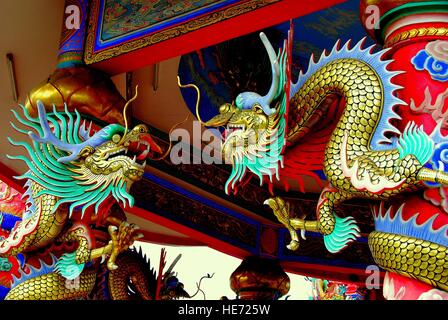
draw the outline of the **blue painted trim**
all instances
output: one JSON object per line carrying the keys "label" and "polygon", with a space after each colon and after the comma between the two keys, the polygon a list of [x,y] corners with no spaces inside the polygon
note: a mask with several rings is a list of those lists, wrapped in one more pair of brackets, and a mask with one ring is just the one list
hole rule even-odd
{"label": "blue painted trim", "polygon": [[319,176],[319,178],[320,178],[325,181],[327,181],[327,178],[324,173],[323,170],[314,170],[313,172]]}
{"label": "blue painted trim", "polygon": [[251,219],[246,216],[226,207],[219,204],[209,199],[192,192],[161,178],[146,172],[142,175],[147,179],[161,186],[187,197],[196,201],[204,204],[216,210],[220,211],[254,226],[255,227],[261,224]]}
{"label": "blue painted trim", "polygon": [[13,228],[17,222],[22,220],[21,218],[5,212],[0,212],[0,216],[2,216],[2,219],[0,219],[0,227],[5,230],[9,231],[13,229]]}
{"label": "blue painted trim", "polygon": [[0,285],[0,300],[4,300],[8,293],[9,293],[10,290],[11,289],[4,286]]}
{"label": "blue painted trim", "polygon": [[228,243],[242,249],[247,251],[254,255],[258,254],[256,247],[242,242],[234,239],[228,236],[226,236],[220,233],[197,225],[188,220],[186,220],[174,215],[170,212],[162,209],[149,206],[145,207],[141,206],[140,207],[150,211],[163,217],[176,222],[183,225],[212,237]]}
{"label": "blue painted trim", "polygon": [[96,51],[111,47],[117,44],[125,43],[129,40],[135,39],[142,36],[157,32],[172,26],[180,24],[205,14],[213,12],[236,3],[241,2],[241,0],[224,0],[218,3],[206,6],[185,14],[150,26],[144,29],[134,31],[121,36],[119,36],[109,40],[103,40],[101,39],[103,23],[102,24],[105,7],[105,0],[101,0],[100,4],[98,20],[96,23],[98,24],[94,49]]}
{"label": "blue painted trim", "polygon": [[73,67],[80,66],[84,64],[82,61],[78,61],[75,60],[71,61],[65,61],[57,64],[56,68],[60,69],[64,68],[68,68]]}
{"label": "blue painted trim", "polygon": [[[256,242],[255,247],[240,242],[228,237],[223,238],[222,234],[208,230],[204,230],[208,234],[240,247],[254,254],[258,254],[259,248],[259,238],[261,234],[261,223],[253,220],[239,213],[210,200],[185,189],[168,181],[146,172],[145,171],[144,178],[162,187],[210,207],[218,211],[222,212],[239,220],[243,221],[257,229]],[[198,229],[198,226],[188,221],[182,221],[194,229]],[[175,221],[179,218],[165,211],[163,215],[170,215]]]}
{"label": "blue painted trim", "polygon": [[[317,258],[313,258],[305,256],[297,256],[289,255],[285,254],[287,248],[284,240],[287,233],[289,234],[289,230],[283,228],[279,230],[279,239],[278,258],[283,261],[298,262],[310,264],[317,264],[333,266],[340,267],[352,268],[365,270],[368,264],[360,263],[353,263],[342,260],[336,259],[330,259],[332,260]],[[307,232],[305,237],[324,238],[320,234],[312,232]],[[303,239],[301,245],[307,245],[302,243],[307,241]],[[323,242],[321,246],[324,246]]]}
{"label": "blue painted trim", "polygon": [[23,268],[25,264],[25,256],[23,254],[19,253],[16,257],[16,258],[19,262],[21,268]]}

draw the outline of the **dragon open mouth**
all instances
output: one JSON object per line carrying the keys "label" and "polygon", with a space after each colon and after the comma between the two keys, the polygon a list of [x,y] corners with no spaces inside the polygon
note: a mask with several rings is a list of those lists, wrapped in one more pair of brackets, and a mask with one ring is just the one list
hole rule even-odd
{"label": "dragon open mouth", "polygon": [[128,160],[132,163],[131,164],[140,169],[144,169],[146,165],[146,159],[149,157],[154,155],[154,153],[160,153],[162,152],[159,146],[153,142],[151,138],[147,138],[146,135],[140,137],[139,141],[130,141],[126,145],[128,146],[121,146],[117,149],[109,153],[104,157],[108,160],[112,159],[117,160],[121,159]]}
{"label": "dragon open mouth", "polygon": [[141,169],[144,169],[146,165],[146,157],[144,158],[145,160],[138,160],[141,159],[143,153],[138,154],[134,151],[132,151],[128,148],[123,147],[107,155],[106,156],[106,160],[118,160],[122,159],[124,160],[128,160],[132,163],[131,164]]}
{"label": "dragon open mouth", "polygon": [[244,131],[246,127],[245,125],[241,124],[228,124],[224,132],[223,137],[224,140],[230,135],[235,132],[240,131]]}

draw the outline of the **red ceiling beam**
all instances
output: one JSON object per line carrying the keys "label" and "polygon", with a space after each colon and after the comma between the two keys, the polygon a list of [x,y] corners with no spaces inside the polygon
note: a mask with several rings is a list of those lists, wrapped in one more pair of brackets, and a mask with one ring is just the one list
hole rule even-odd
{"label": "red ceiling beam", "polygon": [[178,232],[190,237],[195,240],[205,244],[210,247],[214,249],[232,256],[243,259],[246,257],[251,255],[249,252],[218,239],[207,235],[203,233],[193,229],[151,212],[137,207],[132,207],[134,208],[127,209],[126,212],[139,217],[145,219],[162,226]]}
{"label": "red ceiling beam", "polygon": [[[309,277],[317,278],[322,279],[352,283],[356,284],[361,287],[366,287],[366,278],[372,274],[365,271],[367,270],[335,266],[318,264],[305,263],[295,262],[289,262],[281,262],[282,267],[288,272]],[[381,282],[382,284],[385,275],[385,271],[380,271]]]}
{"label": "red ceiling beam", "polygon": [[140,229],[138,233],[142,233],[144,237],[138,241],[163,245],[184,246],[207,246],[201,242],[191,238],[179,237],[157,233]]}
{"label": "red ceiling beam", "polygon": [[1,180],[5,183],[19,192],[22,193],[25,191],[22,181],[14,178],[14,177],[18,174],[2,163],[0,161],[0,180]]}
{"label": "red ceiling beam", "polygon": [[324,9],[346,1],[347,0],[327,0],[311,1],[284,0],[215,24],[188,33],[183,35],[124,54],[90,65],[93,67],[104,71],[112,75],[130,71],[190,52],[269,27],[298,17],[307,15],[316,11]]}

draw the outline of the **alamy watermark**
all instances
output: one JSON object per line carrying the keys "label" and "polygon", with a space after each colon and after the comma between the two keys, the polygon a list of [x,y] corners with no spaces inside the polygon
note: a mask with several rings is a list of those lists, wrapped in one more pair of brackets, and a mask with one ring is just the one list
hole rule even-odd
{"label": "alamy watermark", "polygon": [[176,142],[170,151],[170,160],[174,165],[183,164],[232,164],[236,161],[244,161],[246,164],[255,163],[263,151],[263,156],[269,156],[273,157],[278,156],[278,151],[285,142],[274,133],[264,129],[246,129],[242,126],[237,128],[227,129],[224,135],[216,128],[210,128],[204,131],[201,130],[201,123],[194,120],[192,134],[184,128],[176,128],[170,135],[171,142]]}
{"label": "alamy watermark", "polygon": [[76,30],[80,29],[81,21],[81,12],[79,7],[75,5],[70,5],[66,7],[65,12],[65,13],[69,15],[65,18],[65,27],[69,30],[76,29]]}
{"label": "alamy watermark", "polygon": [[79,275],[78,277],[72,280],[66,279],[65,282],[65,287],[70,290],[74,289],[77,290],[80,288],[80,280]]}
{"label": "alamy watermark", "polygon": [[379,29],[380,27],[380,8],[376,5],[370,5],[366,7],[365,12],[367,16],[366,20],[365,21],[365,25],[368,30]]}
{"label": "alamy watermark", "polygon": [[379,289],[380,289],[381,281],[381,275],[380,268],[376,265],[370,265],[366,268],[365,273],[368,275],[365,282],[365,286],[368,290]]}

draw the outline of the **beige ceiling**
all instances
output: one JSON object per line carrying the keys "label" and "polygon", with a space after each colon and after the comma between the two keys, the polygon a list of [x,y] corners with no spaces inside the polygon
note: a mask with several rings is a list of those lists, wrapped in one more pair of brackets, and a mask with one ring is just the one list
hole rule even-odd
{"label": "beige ceiling", "polygon": [[14,138],[19,136],[11,128],[9,122],[14,120],[10,109],[17,108],[17,104],[13,99],[10,80],[7,69],[6,54],[11,52],[14,56],[15,67],[19,97],[19,102],[23,102],[28,91],[46,78],[56,66],[56,61],[63,14],[64,1],[58,0],[1,0],[0,5],[0,112],[0,161],[17,171],[23,172],[25,168],[21,162],[8,160],[5,155],[14,151],[7,142],[6,137],[10,136]]}
{"label": "beige ceiling", "polygon": [[[21,162],[6,159],[6,153],[16,152],[16,148],[11,148],[6,139],[7,136],[20,137],[11,128],[9,123],[14,119],[9,109],[17,109],[17,103],[13,101],[11,86],[6,63],[6,52],[14,55],[16,77],[20,103],[24,102],[29,91],[48,77],[56,67],[58,49],[64,6],[64,0],[0,0],[0,99],[1,103],[0,110],[2,117],[0,117],[0,161],[19,173],[27,169]],[[133,112],[136,117],[167,133],[173,125],[183,120],[189,112],[183,101],[176,79],[178,66],[180,57],[162,62],[159,67],[159,78],[157,91],[153,91],[154,67],[150,66],[141,69],[134,72],[134,84],[138,84],[140,89],[138,99],[134,104]],[[122,74],[112,77],[123,96],[125,91],[125,75]],[[191,131],[192,118],[181,126]]]}

